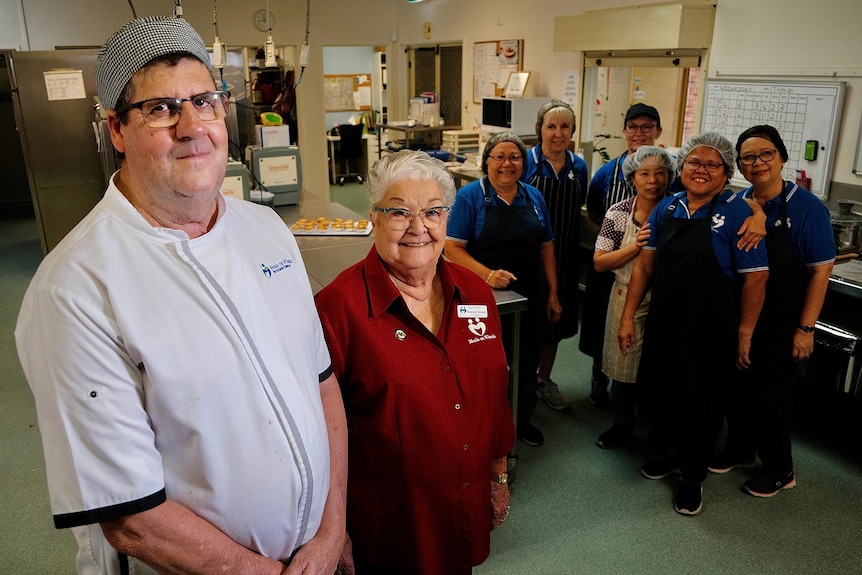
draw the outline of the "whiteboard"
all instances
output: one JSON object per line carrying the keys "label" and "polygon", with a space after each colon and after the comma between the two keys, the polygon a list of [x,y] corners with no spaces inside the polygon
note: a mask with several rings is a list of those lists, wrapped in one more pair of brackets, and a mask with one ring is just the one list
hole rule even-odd
{"label": "whiteboard", "polygon": [[[811,181],[811,192],[825,200],[828,196],[846,82],[823,83],[789,82],[758,80],[727,80],[723,81],[707,79],[701,122],[701,132],[713,131],[722,134],[735,145],[739,135],[750,127],[762,124],[771,125],[779,131],[787,148],[789,157],[782,174],[785,180],[795,181],[798,170],[804,170]],[[807,141],[817,141],[816,159],[810,161],[803,158]],[[743,188],[750,185],[737,171],[730,183]]]}

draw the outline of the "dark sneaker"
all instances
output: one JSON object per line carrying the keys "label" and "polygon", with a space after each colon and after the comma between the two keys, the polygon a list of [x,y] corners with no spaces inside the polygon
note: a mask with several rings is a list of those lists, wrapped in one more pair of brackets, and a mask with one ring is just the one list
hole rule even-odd
{"label": "dark sneaker", "polygon": [[698,514],[702,508],[702,497],[703,489],[701,484],[687,482],[683,479],[680,479],[675,498],[675,502],[674,506],[676,511],[681,514],[691,516]]}
{"label": "dark sneaker", "polygon": [[603,374],[600,376],[593,376],[591,380],[591,392],[589,397],[590,401],[594,406],[602,408],[607,406],[611,403],[611,398],[608,392],[608,387],[609,381],[607,376]]}
{"label": "dark sneaker", "polygon": [[570,405],[568,398],[559,391],[558,385],[549,378],[542,382],[537,382],[536,394],[538,399],[544,400],[549,407],[556,410],[562,410],[568,408]]}
{"label": "dark sneaker", "polygon": [[743,491],[753,496],[763,498],[772,497],[780,491],[786,489],[790,489],[796,487],[796,481],[794,473],[790,472],[787,476],[779,479],[771,478],[763,476],[747,481],[742,487]]}
{"label": "dark sneaker", "polygon": [[541,446],[544,442],[544,437],[541,431],[531,424],[529,423],[518,426],[517,434],[519,439],[526,444],[532,446]]}
{"label": "dark sneaker", "polygon": [[737,457],[733,454],[725,451],[720,453],[713,457],[708,466],[708,470],[713,473],[720,474],[726,473],[736,468],[752,468],[756,463],[755,457],[747,458],[743,458]]}
{"label": "dark sneaker", "polygon": [[642,466],[641,473],[646,479],[656,480],[665,478],[672,474],[679,473],[679,467],[675,459],[668,456],[664,456],[648,462]]}
{"label": "dark sneaker", "polygon": [[610,429],[602,433],[596,441],[596,445],[604,449],[613,449],[626,444],[632,439],[633,433],[633,426],[614,423]]}

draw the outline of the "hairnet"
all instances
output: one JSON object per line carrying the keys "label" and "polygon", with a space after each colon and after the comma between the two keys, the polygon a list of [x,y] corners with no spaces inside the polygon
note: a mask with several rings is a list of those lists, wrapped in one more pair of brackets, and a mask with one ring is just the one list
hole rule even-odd
{"label": "hairnet", "polygon": [[622,169],[625,179],[629,182],[631,182],[634,172],[644,164],[647,158],[655,158],[658,160],[649,164],[657,164],[667,169],[668,173],[668,183],[674,179],[676,172],[676,162],[670,154],[662,147],[644,145],[639,147],[636,152],[628,154],[623,164]]}
{"label": "hairnet", "polygon": [[521,138],[513,132],[509,131],[494,133],[487,141],[483,150],[481,164],[482,171],[487,175],[487,165],[488,159],[494,147],[499,143],[508,141],[514,143],[519,149],[522,158],[526,159],[526,147]]}
{"label": "hairnet", "polygon": [[706,132],[694,136],[684,143],[677,157],[677,169],[681,170],[685,159],[693,150],[699,147],[708,147],[717,151],[722,158],[725,169],[726,176],[728,180],[733,177],[735,170],[735,152],[733,144],[726,138],[720,134],[715,132]]}
{"label": "hairnet", "polygon": [[542,128],[545,115],[551,111],[555,111],[559,113],[563,112],[567,112],[571,114],[572,122],[572,131],[576,130],[576,116],[574,111],[568,103],[560,100],[550,100],[542,105],[539,109],[537,115],[537,120],[535,128],[539,143],[542,144]]}
{"label": "hairnet", "polygon": [[104,109],[114,109],[122,93],[133,76],[148,63],[156,58],[173,53],[187,53],[195,57],[209,67],[209,55],[206,47],[200,36],[188,22],[182,18],[164,17],[146,17],[128,22],[108,38],[98,53],[95,69],[95,78],[98,95]]}

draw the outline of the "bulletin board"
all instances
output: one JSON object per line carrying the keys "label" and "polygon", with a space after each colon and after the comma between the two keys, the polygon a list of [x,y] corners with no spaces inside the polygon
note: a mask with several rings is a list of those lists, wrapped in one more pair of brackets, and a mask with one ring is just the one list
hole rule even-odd
{"label": "bulletin board", "polygon": [[324,103],[326,112],[357,111],[371,111],[371,74],[336,74],[334,75],[324,75]]}
{"label": "bulletin board", "polygon": [[[701,125],[701,132],[712,131],[721,133],[735,145],[738,137],[744,130],[759,124],[769,124],[778,130],[787,148],[789,157],[782,173],[784,180],[795,181],[798,170],[804,170],[811,181],[811,191],[823,199],[827,199],[834,161],[846,82],[821,83],[742,80],[722,81],[707,79],[706,84]],[[731,183],[745,188],[750,185],[737,171]],[[808,142],[816,151],[813,159],[806,159],[806,146]]]}
{"label": "bulletin board", "polygon": [[511,72],[522,71],[524,59],[524,40],[499,40],[474,43],[473,64],[473,103],[480,104],[483,97],[499,97],[503,96]]}

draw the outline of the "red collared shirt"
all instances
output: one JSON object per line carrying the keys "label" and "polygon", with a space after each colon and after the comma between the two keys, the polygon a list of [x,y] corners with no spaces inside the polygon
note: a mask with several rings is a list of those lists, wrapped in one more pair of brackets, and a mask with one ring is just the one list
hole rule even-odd
{"label": "red collared shirt", "polygon": [[[508,376],[498,313],[492,291],[475,273],[441,259],[437,268],[445,299],[443,320],[436,336],[411,314],[372,246],[367,258],[344,271],[316,297],[335,372],[341,386],[347,413],[349,435],[348,526],[356,557],[367,563],[418,574],[466,573],[486,559],[490,551],[491,496],[490,487],[491,462],[508,454],[514,443],[514,429],[507,397]],[[464,310],[463,305],[486,306],[487,318],[472,317],[480,307]]]}

